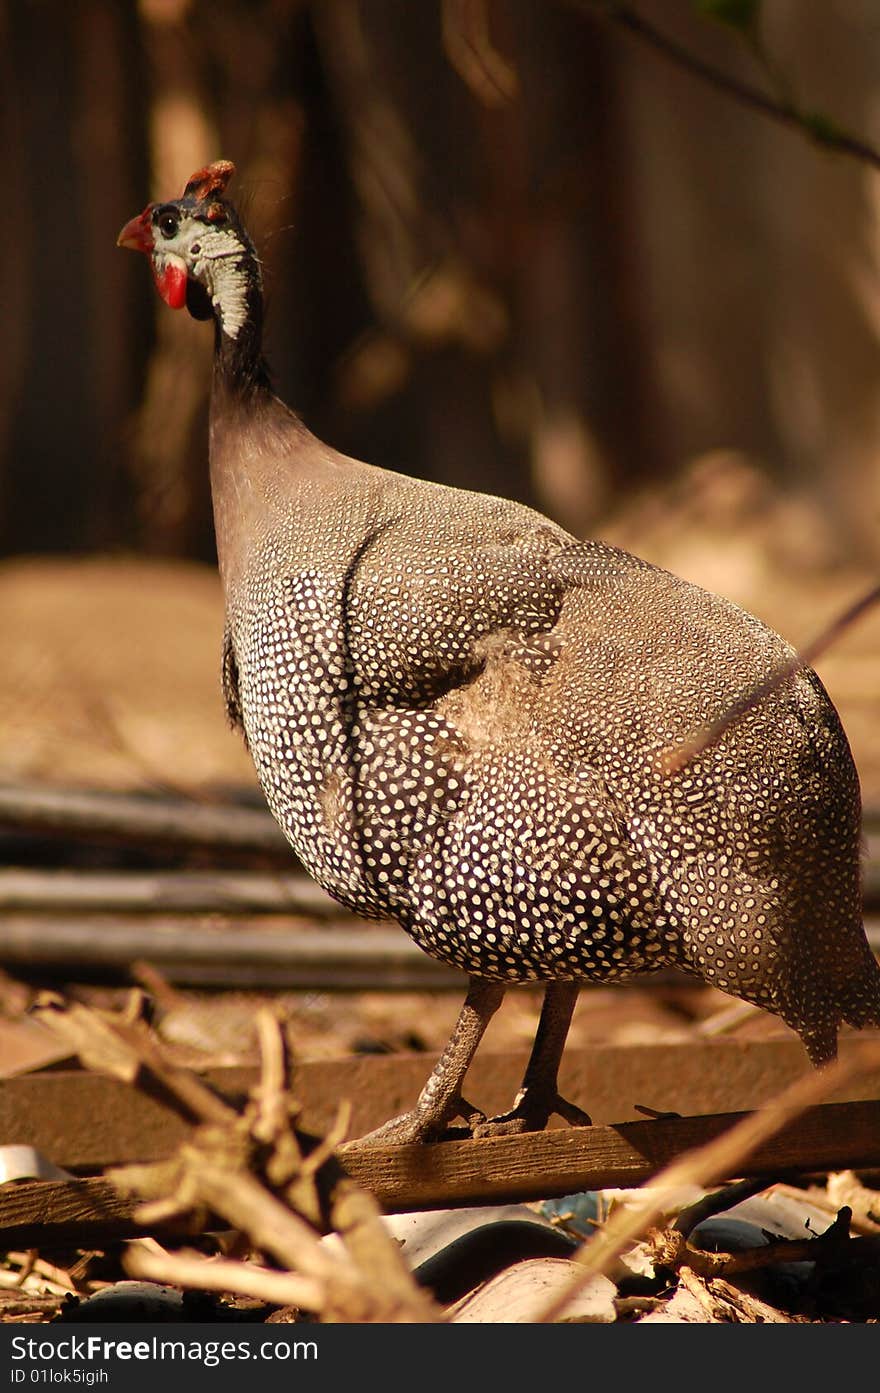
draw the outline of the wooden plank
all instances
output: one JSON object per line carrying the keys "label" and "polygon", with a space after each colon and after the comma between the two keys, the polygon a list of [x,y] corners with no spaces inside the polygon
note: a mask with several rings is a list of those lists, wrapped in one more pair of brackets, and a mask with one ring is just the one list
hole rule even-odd
{"label": "wooden plank", "polygon": [[427,956],[400,927],[362,924],[352,916],[318,929],[286,917],[227,920],[221,925],[182,915],[87,916],[29,915],[10,913],[3,916],[0,943],[0,963],[32,973],[38,970],[74,970],[79,979],[97,971],[127,978],[132,961],[145,960],[160,970],[171,983],[279,989],[298,988],[347,990],[448,988],[465,990],[465,974]]}
{"label": "wooden plank", "polygon": [[221,914],[248,912],[305,915],[323,920],[338,918],[345,912],[316,882],[303,873],[264,872],[249,870],[110,870],[104,871],[17,868],[0,870],[0,911],[62,912],[67,916],[84,911],[111,912],[115,914],[149,913],[180,914],[202,913]]}
{"label": "wooden plank", "polygon": [[[141,913],[167,915],[252,913],[303,916],[324,920],[338,919],[343,915],[362,924],[307,875],[295,870],[210,869],[102,870],[16,867],[0,869],[0,910],[41,914],[62,912],[67,917],[87,912],[110,913],[125,916]],[[880,847],[876,860],[864,866],[865,898],[880,899]],[[290,861],[296,863],[291,850]]]}
{"label": "wooden plank", "polygon": [[[370,990],[459,989],[464,996],[465,974],[424,954],[399,926],[362,922],[337,906],[340,918],[315,927],[306,919],[272,915],[198,918],[195,914],[114,914],[4,913],[0,938],[0,963],[27,976],[46,971],[88,981],[93,978],[129,981],[132,962],[150,962],[172,985],[261,989]],[[619,989],[651,989],[664,985],[694,986],[694,979],[670,968],[647,976],[634,976],[619,984]],[[870,944],[880,950],[880,922],[866,922]],[[586,980],[583,990],[606,985]]]}
{"label": "wooden plank", "polygon": [[230,805],[200,803],[194,800],[158,798],[42,786],[0,785],[0,825],[18,832],[64,835],[86,839],[169,847],[177,852],[182,847],[257,853],[287,868],[296,860],[277,825],[266,810]]}
{"label": "wooden plank", "polygon": [[[373,1148],[354,1143],[342,1150],[342,1160],[350,1175],[374,1194],[386,1212],[540,1200],[588,1189],[642,1185],[684,1152],[708,1142],[740,1121],[746,1114],[736,1113],[549,1131],[533,1135],[436,1144]],[[133,1218],[134,1204],[118,1196],[103,1179],[88,1179],[69,1182],[19,1182],[0,1188],[0,1249],[58,1246],[67,1242],[87,1246],[146,1232]],[[737,1174],[773,1176],[786,1171],[817,1172],[833,1169],[880,1167],[880,1102],[825,1104],[809,1109],[781,1132],[755,1149],[749,1161],[738,1168]],[[167,1226],[149,1232],[167,1234]]]}
{"label": "wooden plank", "polygon": [[[79,840],[168,848],[176,853],[182,848],[196,848],[226,857],[237,852],[258,856],[261,862],[287,872],[298,864],[294,853],[266,808],[216,803],[210,804],[182,798],[162,798],[38,785],[0,785],[0,827],[16,834],[51,835]],[[880,897],[880,809],[864,809],[863,821],[868,853],[865,884],[869,907],[875,908]]]}
{"label": "wooden plank", "polygon": [[[352,1142],[340,1155],[349,1174],[374,1194],[389,1212],[470,1204],[505,1203],[555,1197],[583,1190],[641,1185],[684,1152],[707,1143],[746,1117],[746,1113],[728,1113],[546,1131],[526,1136],[375,1149]],[[796,1121],[754,1151],[748,1162],[747,1175],[880,1166],[880,1102],[825,1104],[802,1113]]]}
{"label": "wooden plank", "polygon": [[[769,1041],[714,1040],[570,1050],[564,1056],[560,1079],[564,1094],[587,1109],[597,1124],[638,1120],[637,1104],[691,1116],[756,1108],[809,1070],[801,1044],[793,1038]],[[121,1082],[80,1071],[43,1073],[0,1081],[0,1144],[29,1143],[62,1168],[80,1170],[163,1158],[184,1137],[186,1129],[173,1112]],[[303,1108],[302,1124],[320,1134],[330,1127],[343,1098],[352,1104],[351,1136],[356,1137],[412,1106],[437,1057],[431,1053],[369,1056],[297,1063],[293,1090]],[[527,1052],[479,1052],[468,1074],[467,1096],[491,1115],[511,1106],[527,1061]],[[257,1076],[254,1068],[208,1070],[204,1077],[230,1099],[242,1098]],[[837,1101],[880,1098],[880,1072],[864,1077],[837,1096]],[[857,1042],[847,1037],[840,1043],[843,1058]]]}
{"label": "wooden plank", "polygon": [[71,1246],[98,1246],[129,1237],[143,1236],[147,1232],[166,1238],[187,1236],[197,1233],[197,1226],[189,1220],[181,1220],[145,1229],[132,1217],[137,1203],[122,1195],[106,1180],[94,1178],[57,1182],[33,1181],[8,1183],[0,1188],[0,1251],[16,1250],[22,1242],[47,1249]]}
{"label": "wooden plank", "polygon": [[[153,1161],[167,1157],[190,1130],[171,1109],[119,1080],[85,1072],[47,1072],[0,1081],[0,1144],[29,1144],[64,1170],[90,1170],[137,1161]],[[242,1098],[256,1078],[256,1070],[223,1069],[208,1076],[232,1103]]]}

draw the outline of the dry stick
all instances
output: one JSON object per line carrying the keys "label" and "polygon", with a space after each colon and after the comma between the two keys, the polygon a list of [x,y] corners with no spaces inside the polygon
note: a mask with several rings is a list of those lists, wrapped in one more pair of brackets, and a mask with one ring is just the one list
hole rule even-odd
{"label": "dry stick", "polygon": [[195,1148],[184,1147],[192,1161],[200,1198],[208,1207],[246,1235],[257,1249],[270,1254],[286,1268],[322,1283],[325,1289],[324,1306],[331,1297],[364,1313],[371,1313],[384,1304],[358,1273],[321,1244],[312,1227],[266,1190],[258,1180],[248,1173],[232,1173],[228,1165],[216,1162]]}
{"label": "dry stick", "polygon": [[63,1282],[47,1277],[43,1274],[25,1270],[8,1270],[4,1268],[0,1270],[0,1288],[4,1291],[19,1291],[37,1294],[51,1294],[57,1296],[67,1296],[76,1290],[69,1280]]}
{"label": "dry stick", "polygon": [[783,1240],[734,1253],[714,1253],[693,1247],[682,1234],[672,1231],[659,1235],[655,1244],[655,1259],[660,1265],[677,1269],[687,1267],[707,1278],[745,1273],[780,1263],[799,1262],[828,1263],[835,1266],[869,1264],[875,1267],[880,1257],[880,1236],[850,1237],[851,1210],[844,1206],[825,1233],[803,1240]]}
{"label": "dry stick", "polygon": [[[51,993],[39,998],[33,1016],[68,1041],[87,1067],[131,1084],[137,1084],[152,1096],[157,1096],[186,1120],[230,1126],[237,1121],[237,1114],[193,1073],[167,1061],[143,1022],[104,1013],[77,1003],[67,1003]],[[141,994],[132,993],[132,999],[136,1001]]]}
{"label": "dry stick", "polygon": [[862,1184],[854,1172],[850,1170],[832,1173],[828,1178],[825,1193],[835,1209],[844,1206],[849,1208],[858,1226],[870,1236],[877,1236],[877,1231],[880,1226],[880,1192]]}
{"label": "dry stick", "polygon": [[[177,1154],[184,1174],[180,1193],[188,1208],[199,1203],[247,1236],[255,1248],[273,1256],[284,1268],[321,1283],[322,1299],[314,1309],[356,1321],[404,1321],[418,1323],[439,1319],[439,1311],[408,1274],[405,1288],[398,1282],[389,1290],[376,1272],[362,1272],[346,1254],[343,1258],[320,1242],[312,1226],[266,1189],[252,1174],[234,1168],[225,1160],[218,1161],[204,1148],[195,1143],[182,1146]],[[108,1179],[128,1189],[140,1170],[146,1175],[151,1168],[133,1168],[108,1173]],[[147,1218],[154,1206],[145,1206],[140,1213]]]}
{"label": "dry stick", "polygon": [[259,1043],[261,1070],[259,1082],[251,1091],[251,1099],[257,1107],[257,1115],[251,1127],[252,1134],[257,1140],[267,1144],[275,1141],[289,1120],[289,1104],[286,1092],[290,1069],[290,1060],[280,1018],[264,1006],[256,1012],[255,1025]]}
{"label": "dry stick", "polygon": [[772,1181],[766,1176],[737,1181],[726,1186],[721,1190],[705,1196],[693,1204],[681,1210],[675,1223],[672,1227],[672,1232],[687,1240],[698,1225],[767,1189]]}
{"label": "dry stick", "polygon": [[764,1176],[736,1182],[702,1198],[681,1212],[672,1228],[654,1235],[653,1242],[655,1264],[678,1270],[685,1266],[707,1278],[746,1272],[780,1263],[804,1260],[814,1262],[830,1261],[838,1265],[875,1261],[880,1254],[880,1237],[850,1239],[851,1209],[844,1205],[824,1233],[805,1240],[782,1240],[736,1253],[716,1253],[693,1247],[689,1240],[693,1230],[707,1219],[727,1210],[767,1188],[768,1178]]}
{"label": "dry stick", "polygon": [[711,1321],[717,1323],[729,1323],[732,1319],[739,1323],[782,1324],[796,1323],[796,1318],[787,1315],[751,1294],[732,1286],[718,1277],[713,1279],[710,1288],[705,1279],[685,1266],[679,1276],[680,1284],[698,1301]]}
{"label": "dry stick", "polygon": [[571,1299],[593,1276],[604,1271],[670,1207],[670,1192],[686,1187],[711,1185],[742,1167],[756,1147],[775,1134],[806,1109],[821,1102],[841,1086],[880,1064],[880,1045],[867,1044],[852,1052],[846,1060],[839,1060],[796,1081],[777,1098],[746,1117],[723,1135],[679,1158],[654,1178],[643,1202],[614,1214],[602,1229],[582,1246],[575,1259],[580,1269],[550,1303],[536,1307],[532,1321],[549,1322],[558,1319]]}
{"label": "dry stick", "polygon": [[[258,1012],[256,1020],[263,1063],[260,1083],[250,1096],[259,1111],[250,1128],[253,1136],[275,1147],[275,1153],[266,1170],[273,1184],[284,1192],[292,1207],[306,1211],[314,1208],[319,1171],[321,1191],[329,1194],[329,1226],[338,1233],[357,1270],[373,1277],[386,1299],[397,1301],[405,1308],[420,1305],[422,1299],[396,1241],[383,1225],[381,1209],[374,1196],[357,1185],[345,1171],[334,1153],[349,1133],[351,1104],[341,1101],[334,1126],[304,1158],[300,1152],[295,1134],[290,1128],[290,1105],[288,1089],[292,1060],[289,1040],[278,1016],[268,1008]],[[309,1190],[303,1195],[303,1181]]]}
{"label": "dry stick", "polygon": [[[354,1321],[430,1322],[440,1318],[440,1313],[427,1295],[421,1292],[406,1268],[402,1277],[395,1271],[388,1282],[382,1270],[362,1271],[346,1252],[344,1257],[321,1243],[312,1226],[266,1189],[254,1176],[214,1157],[204,1148],[195,1143],[182,1146],[177,1154],[183,1177],[178,1189],[187,1209],[199,1204],[248,1237],[253,1247],[274,1257],[285,1270],[317,1284],[318,1300],[309,1299],[310,1309]],[[148,1183],[156,1167],[129,1167],[108,1173],[108,1179],[124,1189],[136,1188],[141,1177]],[[179,1273],[162,1265],[157,1257],[152,1274],[160,1280],[180,1281]],[[156,1207],[148,1203],[135,1216],[147,1221]],[[186,1285],[199,1285],[200,1272]],[[395,1253],[397,1264],[404,1265],[398,1249]],[[306,1304],[303,1290],[297,1299]]]}
{"label": "dry stick", "polygon": [[[399,1303],[402,1309],[421,1310],[424,1300],[403,1257],[399,1245],[383,1224],[381,1208],[373,1195],[361,1187],[346,1173],[335,1152],[348,1135],[351,1115],[350,1102],[342,1100],[333,1127],[305,1158],[299,1157],[298,1174],[281,1175],[280,1168],[292,1152],[295,1135],[290,1131],[288,1083],[292,1062],[289,1041],[278,1017],[267,1008],[258,1012],[257,1023],[263,1061],[262,1081],[253,1097],[260,1110],[251,1132],[275,1143],[277,1164],[269,1175],[280,1185],[293,1182],[285,1197],[295,1204],[301,1193],[301,1179],[315,1186],[320,1172],[322,1192],[329,1194],[329,1227],[339,1235],[357,1270],[373,1278],[385,1299]],[[306,1203],[314,1201],[310,1193]]]}
{"label": "dry stick", "polygon": [[69,1271],[39,1257],[36,1251],[32,1249],[27,1252],[10,1251],[5,1253],[4,1260],[7,1264],[15,1264],[20,1268],[16,1276],[21,1283],[27,1277],[32,1275],[60,1285],[64,1290],[75,1291],[76,1287]]}
{"label": "dry stick", "polygon": [[[398,1245],[382,1222],[382,1211],[374,1196],[350,1179],[334,1152],[348,1134],[352,1106],[341,1101],[335,1124],[304,1159],[290,1127],[290,1096],[287,1091],[291,1068],[290,1042],[278,1015],[264,1009],[256,1016],[263,1062],[261,1082],[251,1096],[259,1112],[251,1126],[252,1135],[274,1145],[274,1154],[266,1173],[296,1211],[309,1212],[316,1208],[317,1189],[329,1195],[329,1227],[338,1233],[357,1269],[373,1278],[386,1299],[400,1302],[402,1308],[417,1307],[423,1301]],[[320,1222],[320,1214],[315,1212],[315,1223]]]}
{"label": "dry stick", "polygon": [[133,1245],[124,1253],[123,1266],[130,1276],[206,1291],[232,1292],[281,1306],[294,1306],[314,1310],[320,1309],[324,1300],[323,1284],[316,1279],[286,1272],[273,1271],[251,1264],[216,1258],[208,1258],[188,1250],[173,1254],[163,1249],[148,1251]]}
{"label": "dry stick", "polygon": [[[300,1178],[313,1188],[318,1164],[329,1159],[329,1181],[337,1193],[330,1202],[341,1210],[340,1231],[352,1231],[357,1252],[340,1257],[322,1245],[312,1225],[271,1192],[254,1175],[243,1169],[247,1154],[243,1119],[190,1072],[168,1063],[157,1041],[140,1021],[73,1004],[65,1009],[59,998],[47,998],[37,1016],[71,1041],[85,1064],[154,1092],[158,1090],[181,1115],[203,1124],[203,1130],[181,1146],[174,1161],[110,1171],[107,1177],[122,1190],[165,1188],[165,1194],[140,1208],[141,1219],[165,1217],[203,1206],[248,1236],[256,1247],[273,1255],[278,1261],[322,1285],[321,1310],[345,1315],[348,1319],[430,1321],[439,1318],[432,1301],[419,1290],[389,1235],[368,1233],[371,1227],[380,1228],[379,1209],[372,1197],[363,1195],[319,1144],[313,1157],[302,1158],[296,1134],[289,1126],[290,1108],[285,1088],[290,1060],[280,1023],[268,1009],[258,1013],[258,1029],[264,1053],[262,1075],[251,1104],[264,1144],[271,1143],[273,1152],[266,1165],[285,1169],[279,1182],[291,1193]],[[363,1271],[357,1259],[368,1252],[376,1261]],[[299,1161],[299,1177],[292,1173]]]}
{"label": "dry stick", "polygon": [[798,654],[777,669],[762,683],[733,704],[715,721],[698,729],[680,745],[668,748],[657,755],[657,763],[662,773],[668,777],[679,773],[689,763],[718,742],[732,725],[761,702],[778,687],[805,667],[814,663],[847,629],[880,600],[880,586],[876,586],[860,598],[832,622],[808,645]]}

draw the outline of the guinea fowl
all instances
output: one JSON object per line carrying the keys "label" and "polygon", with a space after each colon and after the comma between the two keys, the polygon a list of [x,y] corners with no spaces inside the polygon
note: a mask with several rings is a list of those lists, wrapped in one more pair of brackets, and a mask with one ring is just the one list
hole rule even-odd
{"label": "guinea fowl", "polygon": [[[611,982],[669,965],[777,1014],[797,1032],[816,1066],[835,1057],[839,1024],[880,1024],[880,971],[866,941],[861,919],[859,785],[846,737],[822,684],[777,634],[736,606],[610,545],[578,541],[545,517],[515,502],[425,482],[351,460],[319,441],[272,392],[263,356],[260,260],[225,190],[234,166],[220,160],[193,175],[180,199],[150,205],[122,229],[118,244],[147,253],[164,301],[216,326],[209,458],[217,544],[226,608],[222,682],[229,716],[244,734],[270,809],[307,870],[332,896],[362,916],[395,918],[425,952],[467,972],[470,987],[452,1036],[412,1110],[369,1135],[392,1141],[434,1140],[460,1115],[477,1135],[540,1129],[554,1111],[577,1123],[590,1118],[558,1095],[557,1072],[579,986],[585,979]],[[465,1072],[508,984],[547,983],[538,1030],[522,1088],[510,1113],[487,1121],[461,1097]],[[784,675],[698,754],[671,770],[662,759],[776,674]]]}

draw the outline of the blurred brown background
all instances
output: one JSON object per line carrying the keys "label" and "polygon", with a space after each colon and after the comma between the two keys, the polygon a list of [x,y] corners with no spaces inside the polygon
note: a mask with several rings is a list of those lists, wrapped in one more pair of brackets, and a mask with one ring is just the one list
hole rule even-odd
{"label": "blurred brown background", "polygon": [[[143,260],[115,250],[117,230],[151,198],[175,196],[196,167],[222,155],[239,167],[233,188],[266,263],[269,355],[281,394],[334,446],[388,467],[524,499],[581,534],[609,538],[747,605],[801,646],[877,578],[880,492],[880,179],[866,163],[825,153],[796,133],[748,111],[599,17],[589,0],[250,0],[0,0],[0,138],[3,154],[0,279],[0,781],[187,790],[254,786],[248,760],[224,724],[217,673],[221,625],[206,468],[206,413],[211,331],[160,305]],[[872,0],[763,0],[764,43],[800,101],[880,145],[880,16]],[[879,803],[877,616],[871,613],[818,665],[851,734],[867,798]],[[701,16],[691,0],[642,0],[638,11],[701,58],[756,86],[763,78],[735,33]]]}

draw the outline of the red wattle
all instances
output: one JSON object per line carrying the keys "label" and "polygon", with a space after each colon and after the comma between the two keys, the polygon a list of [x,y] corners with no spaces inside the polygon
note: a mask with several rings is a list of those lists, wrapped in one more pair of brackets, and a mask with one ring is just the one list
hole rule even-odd
{"label": "red wattle", "polygon": [[186,294],[187,274],[183,268],[173,263],[168,263],[161,272],[154,266],[154,278],[158,291],[167,305],[173,309],[180,309],[184,307],[186,300]]}

